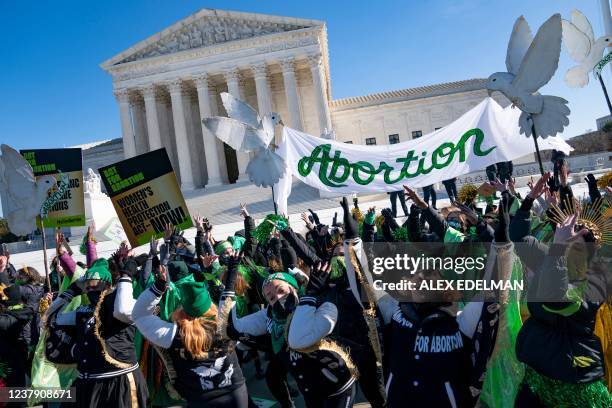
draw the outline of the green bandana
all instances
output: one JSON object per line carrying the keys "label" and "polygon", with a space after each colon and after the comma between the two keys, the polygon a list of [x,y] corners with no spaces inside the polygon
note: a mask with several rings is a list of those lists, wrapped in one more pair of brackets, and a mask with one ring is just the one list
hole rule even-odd
{"label": "green bandana", "polygon": [[109,269],[109,265],[107,260],[103,258],[100,258],[95,261],[92,264],[85,272],[85,280],[101,280],[108,283],[112,283],[112,276]]}
{"label": "green bandana", "polygon": [[364,218],[364,223],[368,224],[369,225],[373,225],[375,221],[376,216],[375,212],[368,212]]}
{"label": "green bandana", "polygon": [[239,236],[234,236],[232,237],[228,237],[228,241],[232,243],[232,248],[236,251],[240,251],[246,241],[247,240],[243,237]]}
{"label": "green bandana", "polygon": [[188,282],[182,285],[181,284],[182,300],[182,305],[184,310],[189,316],[194,318],[201,317],[205,312],[209,310],[212,304],[212,300],[209,293],[205,282]]}
{"label": "green bandana", "polygon": [[271,341],[273,352],[276,354],[280,352],[285,344],[285,327],[287,323],[287,319],[285,318],[282,319],[277,317],[272,313],[271,323],[270,327]]}
{"label": "green bandana", "polygon": [[218,243],[215,248],[215,254],[217,255],[221,255],[225,250],[229,248],[233,248],[232,243],[231,243],[228,241],[223,241],[219,243]]}
{"label": "green bandana", "polygon": [[280,280],[285,282],[297,290],[299,289],[299,285],[296,280],[291,274],[283,272],[277,272],[269,275],[265,280],[262,286],[263,287],[264,287],[272,281],[275,280]]}

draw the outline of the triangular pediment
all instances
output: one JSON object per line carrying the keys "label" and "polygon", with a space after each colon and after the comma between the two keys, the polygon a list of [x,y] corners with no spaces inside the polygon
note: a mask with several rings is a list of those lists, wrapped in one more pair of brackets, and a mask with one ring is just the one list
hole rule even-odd
{"label": "triangular pediment", "polygon": [[140,42],[102,64],[105,67],[166,55],[188,50],[212,46],[233,41],[238,41],[250,38],[298,30],[311,27],[325,25],[322,21],[273,16],[260,14],[207,9],[203,9],[198,12],[178,22],[145,40]]}

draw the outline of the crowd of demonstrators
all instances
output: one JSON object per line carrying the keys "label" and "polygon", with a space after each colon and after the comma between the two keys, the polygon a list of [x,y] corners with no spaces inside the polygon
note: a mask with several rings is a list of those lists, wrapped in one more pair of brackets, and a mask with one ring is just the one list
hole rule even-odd
{"label": "crowd of demonstrators", "polygon": [[[200,216],[193,218],[197,231],[193,244],[169,224],[161,243],[151,238],[148,254],[136,256],[124,242],[109,259],[98,258],[91,226],[79,247],[87,262],[76,262],[61,232],[56,234],[56,253],[51,263],[51,288],[46,287],[38,271],[26,266],[16,270],[7,253],[0,257],[0,386],[11,387],[45,383],[51,366],[63,387],[76,387],[77,406],[145,407],[156,406],[254,407],[253,393],[242,369],[252,361],[280,406],[292,407],[298,391],[308,407],[352,407],[358,388],[372,407],[432,406],[467,407],[611,407],[612,307],[609,256],[612,189],[601,192],[593,175],[588,175],[589,197],[584,204],[573,197],[566,165],[560,168],[558,182],[548,174],[529,184],[530,192],[521,198],[504,162],[490,182],[501,198],[480,212],[473,198],[459,203],[453,179],[446,183],[452,206],[437,210],[431,186],[424,188],[425,198],[407,186],[401,194],[411,205],[401,226],[392,208],[360,210],[358,200],[341,200],[342,216],[325,225],[314,211],[301,214],[307,230],[303,233],[293,228],[285,216],[270,214],[257,225],[244,204],[239,207],[245,227],[223,240],[213,238],[213,222]],[[390,248],[399,242],[410,246],[463,243],[475,251],[488,251],[486,267],[505,279],[526,281],[525,291],[507,291],[494,298],[476,294],[466,301],[451,297],[427,302],[414,294],[410,302],[374,288],[368,262],[374,243]],[[291,389],[290,376],[299,390]]]}

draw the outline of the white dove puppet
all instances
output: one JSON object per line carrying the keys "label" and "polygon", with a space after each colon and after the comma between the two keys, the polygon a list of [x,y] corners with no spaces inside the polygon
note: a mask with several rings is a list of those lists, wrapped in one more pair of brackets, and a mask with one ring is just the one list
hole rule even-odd
{"label": "white dove puppet", "polygon": [[249,178],[256,186],[270,187],[276,184],[285,171],[286,165],[283,159],[270,149],[270,144],[274,137],[274,129],[277,124],[282,124],[280,117],[277,113],[272,112],[260,117],[256,111],[246,103],[228,93],[221,93],[221,98],[226,111],[229,117],[215,117],[205,118],[201,121],[211,133],[237,151],[245,153],[254,153],[246,168]]}
{"label": "white dove puppet", "polygon": [[553,136],[562,131],[569,123],[568,117],[570,112],[565,99],[559,97],[539,94],[538,90],[549,82],[557,69],[560,53],[562,33],[560,14],[554,14],[542,25],[533,39],[528,25],[523,16],[519,17],[515,22],[507,50],[506,64],[508,72],[497,72],[488,77],[487,86],[490,95],[492,91],[500,91],[517,107],[523,112],[518,120],[521,133],[531,137],[531,117],[533,122],[537,136],[544,137]]}
{"label": "white dove puppet", "polygon": [[571,21],[562,20],[563,42],[571,58],[579,64],[571,68],[567,71],[564,79],[567,85],[571,87],[585,87],[589,82],[589,73],[602,58],[602,54],[605,48],[611,46],[612,36],[603,36],[595,40],[591,24],[584,14],[577,10],[573,10],[571,14]]}
{"label": "white dove puppet", "polygon": [[32,233],[36,228],[36,218],[40,213],[42,204],[47,197],[48,191],[56,185],[56,179],[52,176],[42,176],[37,180],[29,163],[16,150],[3,143],[0,147],[1,154],[0,161],[0,189],[6,198],[5,203],[7,207],[3,209],[10,231],[16,235],[21,236]]}

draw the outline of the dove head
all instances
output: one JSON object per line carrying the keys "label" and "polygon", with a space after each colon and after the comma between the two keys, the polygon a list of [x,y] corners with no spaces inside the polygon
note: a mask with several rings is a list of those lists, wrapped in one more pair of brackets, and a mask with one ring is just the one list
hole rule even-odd
{"label": "dove head", "polygon": [[511,83],[514,78],[513,74],[506,72],[496,72],[489,77],[486,86],[490,96],[493,91],[502,91],[508,87]]}
{"label": "dove head", "polygon": [[269,116],[271,120],[274,125],[275,126],[283,123],[281,118],[280,114],[279,114],[275,112],[271,112],[270,111]]}
{"label": "dove head", "polygon": [[596,50],[599,49],[603,50],[607,47],[608,47],[612,46],[612,36],[603,36],[598,39],[597,39],[593,48]]}
{"label": "dove head", "polygon": [[57,184],[55,177],[48,175],[47,176],[43,176],[37,179],[36,182],[36,187],[38,192],[44,192],[45,194],[52,188]]}

